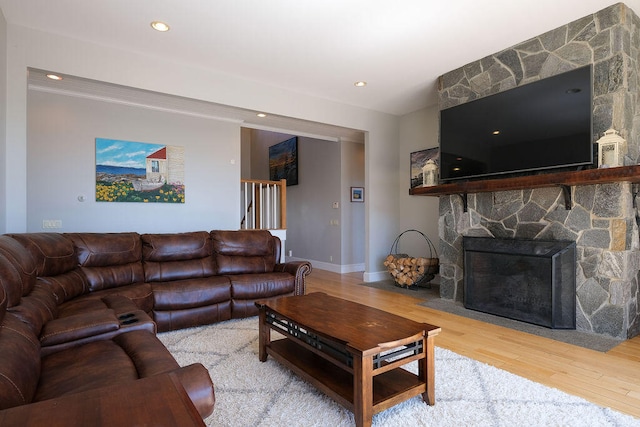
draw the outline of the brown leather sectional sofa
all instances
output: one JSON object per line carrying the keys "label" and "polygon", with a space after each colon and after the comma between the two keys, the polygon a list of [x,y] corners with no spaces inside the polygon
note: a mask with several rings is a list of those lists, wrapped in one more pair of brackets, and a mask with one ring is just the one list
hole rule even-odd
{"label": "brown leather sectional sofa", "polygon": [[218,231],[169,234],[107,233],[25,233],[0,236],[0,417],[3,409],[77,393],[92,389],[130,382],[137,379],[174,371],[203,418],[213,412],[214,400],[213,385],[206,369],[200,363],[181,368],[155,335],[156,331],[166,331],[256,315],[255,301],[306,292],[304,278],[312,269],[308,262],[280,263],[281,241],[266,231]]}

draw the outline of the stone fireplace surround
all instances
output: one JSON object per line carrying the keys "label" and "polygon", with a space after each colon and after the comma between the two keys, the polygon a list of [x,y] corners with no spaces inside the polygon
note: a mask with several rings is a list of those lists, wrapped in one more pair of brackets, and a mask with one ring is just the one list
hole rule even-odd
{"label": "stone fireplace surround", "polygon": [[575,306],[576,300],[575,283],[576,261],[576,242],[515,239],[500,239],[492,237],[476,237],[464,236],[463,241],[465,276],[464,287],[464,307],[470,309],[555,329],[575,329]]}
{"label": "stone fireplace surround", "polygon": [[[463,301],[463,236],[576,241],[577,248],[576,289],[576,329],[619,338],[630,338],[640,333],[640,313],[638,304],[640,259],[640,248],[637,214],[634,198],[639,189],[627,181],[605,184],[572,187],[573,208],[566,210],[561,188],[544,188],[472,194],[468,194],[468,210],[464,212],[461,198],[456,195],[440,196],[439,214],[441,298]],[[594,78],[593,129],[594,143],[609,127],[618,130],[627,141],[628,150],[624,165],[638,164],[640,149],[640,125],[638,67],[640,60],[640,18],[621,2],[593,14],[447,73],[439,79],[439,108],[443,109],[592,63]]]}

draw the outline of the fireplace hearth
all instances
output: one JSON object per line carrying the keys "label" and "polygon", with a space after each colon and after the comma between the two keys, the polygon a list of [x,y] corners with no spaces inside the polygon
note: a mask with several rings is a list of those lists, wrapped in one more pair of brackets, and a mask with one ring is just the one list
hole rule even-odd
{"label": "fireplace hearth", "polygon": [[469,309],[488,313],[555,329],[576,329],[576,242],[472,237],[463,237],[464,256],[464,306]]}

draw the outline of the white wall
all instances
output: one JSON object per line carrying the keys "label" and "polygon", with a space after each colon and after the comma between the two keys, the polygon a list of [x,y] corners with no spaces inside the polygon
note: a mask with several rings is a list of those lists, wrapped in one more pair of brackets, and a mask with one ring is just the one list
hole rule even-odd
{"label": "white wall", "polygon": [[287,212],[289,250],[293,250],[294,257],[300,257],[315,261],[337,265],[341,264],[341,228],[339,224],[331,225],[331,221],[339,221],[340,210],[331,208],[333,202],[340,202],[341,198],[340,193],[340,144],[336,142],[324,141],[299,136],[299,158],[298,162],[299,174],[299,185],[288,187],[287,195],[288,203]]}
{"label": "white wall", "polygon": [[27,192],[26,187],[27,180],[26,119],[27,73],[25,46],[27,42],[24,35],[12,30],[13,26],[7,25],[7,65],[6,69],[7,89],[5,101],[6,111],[6,141],[4,177],[5,182],[4,205],[6,223],[2,224],[2,231],[22,232],[26,231]]}
{"label": "white wall", "polygon": [[[270,146],[291,138],[296,135],[275,132],[252,129],[247,129],[249,134],[246,146],[243,144],[242,157],[243,163],[250,160],[250,165],[248,178],[258,180],[269,180],[269,168],[268,149]],[[247,134],[243,132],[243,139]],[[288,185],[288,190],[292,187]]]}
{"label": "white wall", "polygon": [[251,179],[251,169],[252,161],[253,157],[251,147],[252,133],[252,129],[242,127],[241,130],[241,179]]}
{"label": "white wall", "polygon": [[[27,190],[27,232],[43,231],[41,222],[46,219],[62,220],[62,229],[45,231],[84,231],[107,232],[127,231],[150,232],[172,232],[239,228],[240,130],[239,124],[229,123],[69,96],[28,90]],[[95,197],[95,137],[180,146],[185,148],[185,204],[96,202]],[[80,203],[77,196],[84,196],[86,200]]]}
{"label": "white wall", "polygon": [[[401,208],[401,214],[399,224],[401,230],[416,229],[424,233],[438,250],[439,242],[438,231],[439,197],[415,196],[409,196],[410,180],[410,153],[439,146],[439,136],[438,109],[436,106],[420,110],[402,117],[400,122],[399,171],[399,184],[398,188],[399,198],[398,202]],[[404,235],[399,242],[400,253],[407,253],[413,256],[428,256],[428,245],[418,233],[411,232]]]}
{"label": "white wall", "polygon": [[398,173],[399,155],[399,126],[397,122],[392,126],[386,126],[381,122],[378,126],[372,123],[365,137],[365,192],[365,224],[366,244],[365,255],[366,269],[363,279],[367,281],[374,281],[388,278],[388,274],[382,263],[388,254],[388,248],[399,232],[400,207],[398,200],[399,177]]}
{"label": "white wall", "polygon": [[[27,91],[27,68],[32,67],[117,84],[213,102],[360,130],[366,133],[365,163],[366,167],[365,186],[367,193],[365,205],[366,280],[375,279],[377,273],[385,271],[382,265],[389,244],[397,234],[400,212],[398,204],[398,171],[399,118],[393,116],[305,95],[180,63],[171,62],[171,58],[150,56],[69,38],[58,34],[45,33],[9,24],[7,28],[7,93],[5,101],[7,106],[6,161],[5,179],[10,178],[4,200],[6,207],[6,222],[0,226],[3,232],[23,232],[27,230],[27,137],[26,133]],[[223,185],[236,185],[240,173],[233,172],[226,177]],[[235,149],[239,150],[240,139],[239,129]]]}
{"label": "white wall", "polygon": [[[364,271],[365,247],[365,202],[351,202],[351,187],[364,187],[365,183],[365,144],[342,140],[341,145],[341,187],[342,191],[341,210],[342,248],[341,272]],[[367,188],[364,188],[364,199],[366,202],[368,194]]]}
{"label": "white wall", "polygon": [[[5,17],[0,9],[0,70],[4,70],[0,74],[0,157],[3,170],[7,170],[7,132],[6,119],[7,115],[6,110],[7,88],[7,27]],[[8,184],[7,179],[7,175],[0,173],[0,231],[3,230],[3,225],[7,222],[6,188]]]}

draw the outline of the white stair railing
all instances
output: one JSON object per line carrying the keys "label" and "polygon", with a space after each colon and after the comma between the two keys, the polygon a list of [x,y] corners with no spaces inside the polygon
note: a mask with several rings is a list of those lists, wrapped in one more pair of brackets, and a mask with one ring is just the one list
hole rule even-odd
{"label": "white stair railing", "polygon": [[241,229],[286,229],[286,180],[275,181],[253,180],[247,180],[241,179]]}

